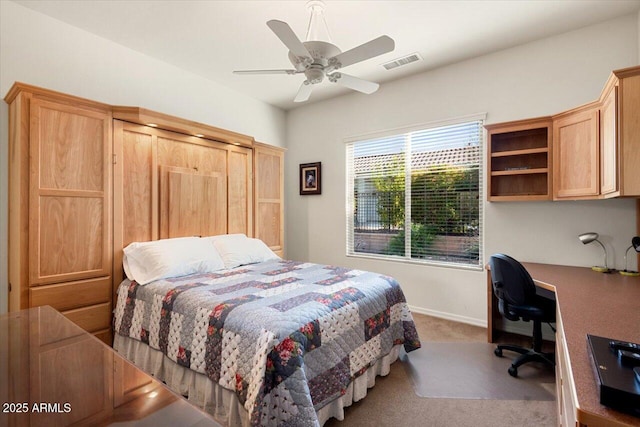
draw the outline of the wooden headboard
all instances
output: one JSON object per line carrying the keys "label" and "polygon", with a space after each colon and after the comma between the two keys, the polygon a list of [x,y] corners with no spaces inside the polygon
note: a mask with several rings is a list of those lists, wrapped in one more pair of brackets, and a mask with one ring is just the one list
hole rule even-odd
{"label": "wooden headboard", "polygon": [[242,233],[253,236],[252,148],[219,142],[118,120],[114,120],[114,248],[114,290],[124,278],[122,267],[122,249],[133,241],[149,241],[165,238],[232,233]]}

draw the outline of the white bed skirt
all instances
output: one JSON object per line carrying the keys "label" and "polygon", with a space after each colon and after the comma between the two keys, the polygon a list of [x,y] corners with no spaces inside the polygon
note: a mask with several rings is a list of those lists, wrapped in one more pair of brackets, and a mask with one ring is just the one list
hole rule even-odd
{"label": "white bed skirt", "polygon": [[[151,375],[164,382],[174,391],[188,398],[189,402],[211,414],[217,419],[231,427],[241,426],[245,427],[250,426],[250,417],[246,409],[240,404],[235,393],[216,384],[204,375],[181,366],[171,360],[158,350],[153,349],[142,342],[116,334],[113,347],[120,354]],[[385,376],[389,374],[391,364],[397,360],[402,346],[397,344],[387,355],[380,359],[363,374],[357,378],[348,386],[346,393],[317,411],[318,420],[321,426],[329,419],[333,417],[339,420],[344,420],[344,408],[364,398],[367,394],[367,390],[375,385],[376,375]]]}

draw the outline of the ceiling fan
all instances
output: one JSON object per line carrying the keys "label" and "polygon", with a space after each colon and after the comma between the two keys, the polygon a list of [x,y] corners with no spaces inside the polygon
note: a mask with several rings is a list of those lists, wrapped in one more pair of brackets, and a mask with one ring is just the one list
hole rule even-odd
{"label": "ceiling fan", "polygon": [[[309,99],[313,86],[322,82],[326,76],[329,81],[366,94],[370,94],[376,91],[379,87],[378,83],[365,80],[337,71],[343,68],[375,57],[394,50],[395,45],[394,40],[385,35],[379,37],[361,45],[343,52],[331,42],[324,17],[324,3],[319,0],[310,0],[307,5],[311,11],[310,19],[305,43],[301,41],[286,22],[275,20],[268,21],[267,25],[285,45],[289,50],[288,57],[295,69],[255,70],[248,70],[232,71],[236,74],[304,74],[306,78],[301,85],[293,102],[303,102]],[[326,34],[322,34],[323,27]]]}

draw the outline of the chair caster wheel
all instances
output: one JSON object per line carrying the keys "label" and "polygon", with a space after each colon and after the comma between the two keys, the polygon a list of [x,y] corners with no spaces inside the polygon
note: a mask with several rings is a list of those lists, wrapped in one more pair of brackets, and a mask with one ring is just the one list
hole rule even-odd
{"label": "chair caster wheel", "polygon": [[516,368],[512,366],[508,369],[508,373],[513,377],[517,377],[517,368]]}
{"label": "chair caster wheel", "polygon": [[498,348],[497,348],[494,350],[494,354],[498,357],[503,357],[502,349]]}

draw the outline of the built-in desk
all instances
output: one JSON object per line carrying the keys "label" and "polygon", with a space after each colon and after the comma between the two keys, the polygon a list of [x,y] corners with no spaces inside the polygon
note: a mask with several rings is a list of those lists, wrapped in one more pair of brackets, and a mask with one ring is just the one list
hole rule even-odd
{"label": "built-in desk", "polygon": [[[590,334],[627,341],[640,342],[640,277],[627,277],[616,273],[608,274],[595,272],[588,268],[529,263],[523,263],[538,286],[553,290],[556,294],[558,314],[556,340],[556,374],[559,423],[564,426],[640,426],[640,419],[608,408],[600,404],[598,389],[587,345],[586,335]],[[488,341],[493,343],[496,332],[495,320],[500,316],[492,289],[489,270],[487,271],[488,283]]]}
{"label": "built-in desk", "polygon": [[0,426],[106,426],[115,424],[122,426],[176,426],[221,427],[215,420],[121,357],[111,348],[73,323],[64,316],[47,305],[0,316],[0,417]]}

